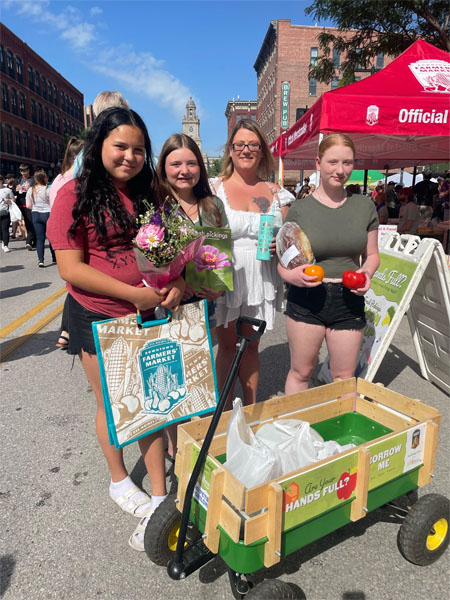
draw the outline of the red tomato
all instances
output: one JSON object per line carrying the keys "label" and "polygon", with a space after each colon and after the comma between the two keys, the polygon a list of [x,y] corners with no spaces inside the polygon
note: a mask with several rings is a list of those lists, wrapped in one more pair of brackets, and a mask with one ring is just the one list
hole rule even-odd
{"label": "red tomato", "polygon": [[315,277],[316,282],[317,281],[322,281],[324,277],[324,270],[321,266],[317,265],[309,265],[311,266],[306,267],[304,271],[306,275]]}
{"label": "red tomato", "polygon": [[353,290],[358,289],[364,286],[366,282],[366,277],[364,273],[360,273],[353,270],[348,270],[343,273],[342,278],[343,284],[347,288]]}

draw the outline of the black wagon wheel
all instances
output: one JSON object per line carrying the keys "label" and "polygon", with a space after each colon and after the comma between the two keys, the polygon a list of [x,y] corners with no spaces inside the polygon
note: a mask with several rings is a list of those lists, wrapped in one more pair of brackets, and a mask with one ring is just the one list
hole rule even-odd
{"label": "black wagon wheel", "polygon": [[400,550],[407,560],[419,566],[425,566],[433,563],[443,554],[449,543],[449,499],[439,494],[429,494],[422,497],[414,504],[405,518],[400,529],[398,541]]}
{"label": "black wagon wheel", "polygon": [[181,515],[176,506],[175,501],[176,495],[169,495],[160,505],[155,511],[150,518],[147,525],[144,536],[144,547],[147,555],[152,562],[160,566],[166,566],[175,553],[178,537]]}
{"label": "black wagon wheel", "polygon": [[266,579],[254,587],[245,595],[245,599],[262,600],[295,600],[304,599],[304,595],[298,587],[287,582],[277,579]]}

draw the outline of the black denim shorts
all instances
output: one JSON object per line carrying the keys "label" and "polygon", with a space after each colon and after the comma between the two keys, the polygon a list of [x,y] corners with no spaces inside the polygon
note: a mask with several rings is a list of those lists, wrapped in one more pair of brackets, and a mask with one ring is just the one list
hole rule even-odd
{"label": "black denim shorts", "polygon": [[342,330],[361,330],[366,326],[364,297],[356,295],[339,283],[323,283],[315,288],[302,288],[290,285],[287,296],[287,304],[285,314],[294,320],[311,324],[324,326],[329,329]]}
{"label": "black denim shorts", "polygon": [[111,319],[111,316],[93,312],[87,309],[77,302],[71,294],[68,294],[68,307],[69,339],[68,350],[68,354],[73,355],[77,355],[83,350],[90,354],[96,354],[95,345],[92,328],[92,322]]}

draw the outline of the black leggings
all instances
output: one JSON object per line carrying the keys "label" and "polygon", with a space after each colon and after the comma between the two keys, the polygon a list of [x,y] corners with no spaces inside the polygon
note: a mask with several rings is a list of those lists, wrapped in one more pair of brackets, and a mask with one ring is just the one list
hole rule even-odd
{"label": "black leggings", "polygon": [[8,246],[9,242],[9,235],[10,217],[9,212],[2,216],[0,214],[0,241],[2,241],[4,245],[4,246]]}

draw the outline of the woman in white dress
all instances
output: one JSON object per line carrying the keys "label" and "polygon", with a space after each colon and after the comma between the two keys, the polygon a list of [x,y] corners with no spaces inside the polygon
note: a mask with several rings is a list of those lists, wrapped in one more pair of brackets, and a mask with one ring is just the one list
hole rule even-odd
{"label": "woman in white dress", "polygon": [[[275,253],[275,239],[272,244],[270,261],[256,260],[258,232],[261,214],[274,214],[275,233],[281,225],[289,206],[295,199],[293,195],[277,185],[266,181],[276,167],[268,145],[258,125],[252,120],[240,120],[236,126],[227,143],[221,176],[210,180],[213,192],[223,201],[232,234],[234,281],[234,291],[226,293],[216,301],[218,351],[216,361],[216,367],[219,389],[222,388],[235,354],[237,339],[235,331],[235,322],[240,315],[266,320],[268,330],[273,328],[275,310],[280,311],[283,298],[283,282],[278,274]],[[245,358],[242,362],[238,374],[243,389],[244,405],[255,403],[258,384],[260,367],[257,342],[252,342],[248,347]],[[244,335],[248,335],[253,332],[248,328]]]}

